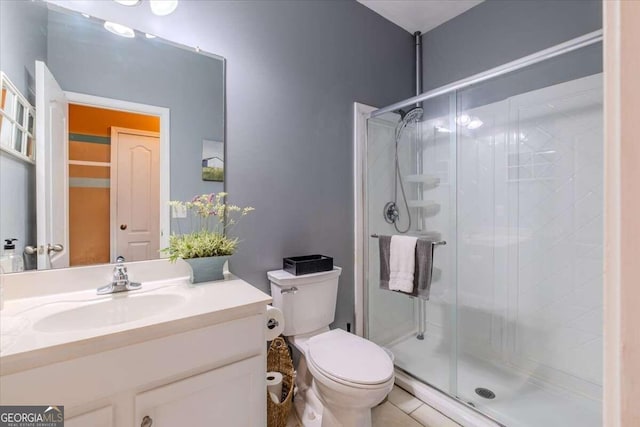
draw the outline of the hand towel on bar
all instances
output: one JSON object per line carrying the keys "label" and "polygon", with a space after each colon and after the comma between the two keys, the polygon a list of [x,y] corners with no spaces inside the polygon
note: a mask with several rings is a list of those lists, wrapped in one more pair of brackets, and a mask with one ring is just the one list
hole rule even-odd
{"label": "hand towel on bar", "polygon": [[[432,277],[433,253],[434,248],[433,244],[433,240],[426,238],[418,238],[416,245],[414,280],[414,285],[412,290],[409,295],[429,300],[429,296]],[[381,289],[390,290],[389,286],[390,268],[390,250],[391,236],[380,235],[379,240],[380,278],[379,285]]]}
{"label": "hand towel on bar", "polygon": [[409,293],[413,292],[414,286],[415,258],[415,254],[417,238],[409,236],[401,236],[395,235],[391,237],[390,250],[390,259],[389,263],[390,267],[389,289]]}
{"label": "hand towel on bar", "polygon": [[381,289],[389,290],[389,262],[390,248],[391,236],[384,235],[380,235],[378,239],[379,247],[380,272],[379,285]]}
{"label": "hand towel on bar", "polygon": [[423,238],[419,238],[416,245],[416,263],[414,277],[415,285],[413,295],[429,300],[429,296],[432,279],[433,265],[434,241],[430,239]]}

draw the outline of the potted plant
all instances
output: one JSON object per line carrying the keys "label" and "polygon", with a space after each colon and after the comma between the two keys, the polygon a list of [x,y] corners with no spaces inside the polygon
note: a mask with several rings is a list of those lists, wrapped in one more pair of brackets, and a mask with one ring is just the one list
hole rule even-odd
{"label": "potted plant", "polygon": [[204,194],[196,196],[189,202],[175,201],[170,202],[171,207],[174,211],[179,210],[185,210],[190,222],[190,232],[184,234],[180,232],[180,221],[177,222],[178,233],[172,233],[169,239],[169,247],[162,250],[169,254],[169,261],[174,262],[180,258],[187,262],[191,268],[191,283],[197,283],[224,279],[223,270],[224,264],[235,251],[239,242],[237,238],[228,237],[226,232],[237,223],[238,219],[254,210],[251,206],[242,208],[234,205],[226,204],[225,200],[227,193],[221,192],[216,194]]}

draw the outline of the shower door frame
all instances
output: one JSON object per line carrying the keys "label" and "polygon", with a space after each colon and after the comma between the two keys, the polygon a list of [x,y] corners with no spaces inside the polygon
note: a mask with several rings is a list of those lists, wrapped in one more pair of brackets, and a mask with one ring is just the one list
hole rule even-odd
{"label": "shower door frame", "polygon": [[354,149],[353,155],[354,163],[354,198],[355,202],[354,211],[354,276],[355,330],[357,335],[364,337],[368,335],[367,324],[368,320],[367,311],[368,301],[366,287],[367,272],[365,259],[368,255],[367,244],[368,238],[365,234],[368,220],[366,192],[367,174],[367,121],[377,108],[354,101],[353,110],[354,135],[353,133]]}

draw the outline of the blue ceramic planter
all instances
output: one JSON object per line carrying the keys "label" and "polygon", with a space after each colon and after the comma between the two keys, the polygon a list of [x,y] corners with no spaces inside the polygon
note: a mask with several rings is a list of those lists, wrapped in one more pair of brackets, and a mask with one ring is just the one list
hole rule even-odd
{"label": "blue ceramic planter", "polygon": [[191,268],[191,274],[190,281],[194,284],[212,281],[223,280],[224,278],[223,268],[225,263],[229,258],[229,256],[219,256],[215,257],[205,257],[201,258],[183,259],[188,263]]}

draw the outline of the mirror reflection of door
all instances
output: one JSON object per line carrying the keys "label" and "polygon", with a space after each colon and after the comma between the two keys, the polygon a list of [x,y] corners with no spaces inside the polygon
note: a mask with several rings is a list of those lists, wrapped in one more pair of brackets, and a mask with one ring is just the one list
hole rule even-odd
{"label": "mirror reflection of door", "polygon": [[158,258],[160,233],[159,220],[159,133],[139,130],[111,127],[111,197],[112,213],[115,209],[115,217],[112,221],[112,262],[119,256],[123,256],[127,261],[138,261]]}
{"label": "mirror reflection of door", "polygon": [[68,212],[68,178],[66,165],[67,149],[68,102],[64,93],[44,62],[36,61],[36,170],[36,212],[38,256],[37,263],[39,269],[69,267]]}
{"label": "mirror reflection of door", "polygon": [[84,105],[69,104],[69,204],[70,266],[115,262],[116,256],[124,256],[127,261],[132,261],[159,258],[160,236],[160,165],[160,142],[159,138],[160,118],[156,116]]}

